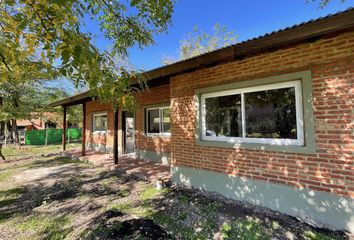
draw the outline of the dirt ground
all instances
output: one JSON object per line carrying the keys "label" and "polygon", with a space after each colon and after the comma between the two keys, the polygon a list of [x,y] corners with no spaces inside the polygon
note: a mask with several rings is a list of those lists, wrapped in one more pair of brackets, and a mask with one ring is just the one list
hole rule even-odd
{"label": "dirt ground", "polygon": [[193,190],[176,187],[167,188],[162,190],[156,190],[153,185],[137,178],[78,161],[74,161],[49,154],[53,149],[37,149],[4,151],[6,162],[0,164],[0,239],[313,239],[351,239],[345,232],[316,228],[302,222],[295,218],[270,210],[239,202],[228,200],[216,195]]}

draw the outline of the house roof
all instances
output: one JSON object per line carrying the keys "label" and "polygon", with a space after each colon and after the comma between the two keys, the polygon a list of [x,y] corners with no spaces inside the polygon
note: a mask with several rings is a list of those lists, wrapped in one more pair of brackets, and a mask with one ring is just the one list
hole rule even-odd
{"label": "house roof", "polygon": [[[337,32],[350,30],[354,29],[354,8],[349,8],[347,10],[316,19],[305,22],[289,27],[282,29],[226,47],[202,54],[198,56],[171,64],[147,71],[145,74],[147,77],[148,84],[151,85],[168,80],[170,76],[187,72],[193,71],[197,69],[215,65],[221,63],[233,61],[264,52],[271,51],[293,44],[299,43],[304,41],[315,40],[327,34]],[[88,91],[51,103],[49,106],[74,105],[85,100],[90,99],[90,95]]]}

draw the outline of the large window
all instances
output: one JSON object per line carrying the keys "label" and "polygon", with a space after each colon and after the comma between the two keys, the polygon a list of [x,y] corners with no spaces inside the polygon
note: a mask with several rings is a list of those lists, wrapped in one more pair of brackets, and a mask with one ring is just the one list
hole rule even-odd
{"label": "large window", "polygon": [[207,140],[237,142],[264,143],[282,145],[303,145],[304,141],[303,134],[302,111],[301,100],[301,85],[300,81],[289,82],[265,85],[261,86],[201,94],[202,132],[202,139]]}
{"label": "large window", "polygon": [[161,107],[157,108],[150,108],[146,109],[146,133],[155,134],[170,134],[171,130],[170,119],[170,108],[168,107]]}
{"label": "large window", "polygon": [[101,113],[97,114],[93,114],[92,122],[93,124],[93,131],[106,131],[107,129],[107,113]]}

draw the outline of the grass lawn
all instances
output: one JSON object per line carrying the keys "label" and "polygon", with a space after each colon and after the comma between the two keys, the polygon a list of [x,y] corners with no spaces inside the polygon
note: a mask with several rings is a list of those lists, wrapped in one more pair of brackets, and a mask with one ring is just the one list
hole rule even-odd
{"label": "grass lawn", "polygon": [[[56,156],[47,157],[48,153],[60,151],[60,145],[53,145],[46,147],[27,147],[23,149],[6,148],[2,151],[7,159],[6,163],[0,163],[0,239],[252,239],[307,239],[311,240],[350,239],[342,232],[334,232],[324,229],[317,229],[286,215],[279,214],[269,210],[263,211],[252,206],[208,196],[197,191],[173,187],[168,189],[157,190],[150,184],[133,177],[78,161],[74,161]],[[79,147],[78,143],[70,147]]]}

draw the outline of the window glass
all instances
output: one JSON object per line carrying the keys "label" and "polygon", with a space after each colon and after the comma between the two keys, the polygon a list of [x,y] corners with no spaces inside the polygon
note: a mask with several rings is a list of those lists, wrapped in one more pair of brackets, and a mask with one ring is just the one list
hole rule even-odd
{"label": "window glass", "polygon": [[170,116],[171,114],[170,109],[163,109],[162,112],[162,119],[163,127],[162,131],[165,132],[170,132],[171,130],[170,120]]}
{"label": "window glass", "polygon": [[205,107],[206,111],[205,118],[206,127],[205,136],[213,136],[220,137],[218,136],[233,137],[242,137],[241,110],[241,94],[236,94],[234,95],[225,96],[206,98],[205,101]]}
{"label": "window glass", "polygon": [[293,81],[246,88],[201,94],[202,107],[201,112],[202,139],[220,141],[259,143],[279,144],[290,145],[288,144],[300,145],[304,144],[303,138],[302,119],[301,96],[301,85],[299,81]]}
{"label": "window glass", "polygon": [[101,129],[102,131],[107,130],[107,115],[102,115],[101,118]]}
{"label": "window glass", "polygon": [[254,92],[249,93],[245,93],[245,108],[246,130],[246,137],[250,138],[297,139],[297,134],[295,98],[295,87],[285,88]]}
{"label": "window glass", "polygon": [[170,114],[170,109],[165,107],[159,107],[161,108],[147,109],[146,112],[146,116],[147,124],[146,122],[147,128],[146,126],[147,133],[170,133],[171,131]]}
{"label": "window glass", "polygon": [[93,131],[106,131],[107,129],[107,114],[96,114],[98,115],[93,115]]}
{"label": "window glass", "polygon": [[159,109],[150,109],[152,110],[147,110],[147,118],[148,122],[147,127],[148,133],[159,133],[160,131],[160,122]]}

